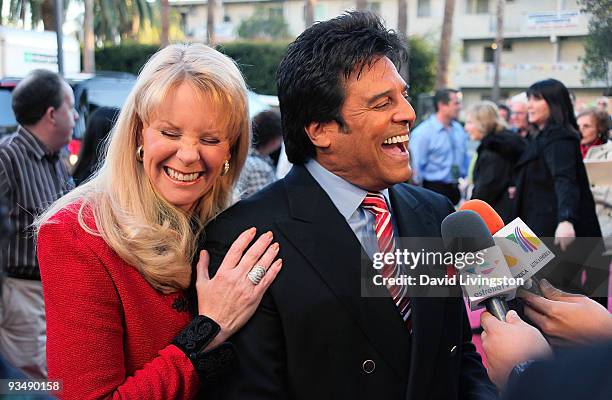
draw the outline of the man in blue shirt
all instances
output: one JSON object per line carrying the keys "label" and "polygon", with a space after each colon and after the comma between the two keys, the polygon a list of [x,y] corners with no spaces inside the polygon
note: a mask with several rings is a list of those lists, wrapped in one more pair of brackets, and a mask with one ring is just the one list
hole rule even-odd
{"label": "man in blue shirt", "polygon": [[461,125],[455,121],[461,109],[458,91],[453,89],[442,89],[435,92],[434,101],[435,113],[422,123],[411,133],[409,145],[413,170],[413,179],[415,183],[420,184],[424,187],[444,195],[450,199],[453,204],[457,204],[460,199],[460,192],[458,188],[458,179],[467,175],[469,164],[469,159],[467,151],[467,135]]}

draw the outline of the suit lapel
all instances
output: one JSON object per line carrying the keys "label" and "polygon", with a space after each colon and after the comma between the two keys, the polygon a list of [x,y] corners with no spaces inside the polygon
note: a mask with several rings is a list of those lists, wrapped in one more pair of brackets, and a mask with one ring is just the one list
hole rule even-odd
{"label": "suit lapel", "polygon": [[[437,354],[444,321],[444,304],[443,299],[426,297],[422,295],[415,295],[411,297],[412,305],[413,331],[412,338],[408,398],[415,399],[425,397],[436,367],[434,363],[437,358]],[[390,195],[391,203],[400,238],[438,238],[440,234],[440,224],[431,207],[421,203],[406,189],[398,185],[390,189]],[[411,243],[410,239],[402,241],[409,251],[420,251],[422,242],[416,241]],[[408,272],[418,276],[423,273],[428,273],[425,266],[421,265]]]}
{"label": "suit lapel", "polygon": [[[285,185],[292,219],[288,221],[276,221],[278,228],[317,272],[320,277],[343,305],[373,346],[388,363],[401,379],[406,380],[408,373],[409,335],[398,311],[385,288],[371,288],[377,297],[362,296],[361,285],[369,281],[364,277],[371,274],[371,267],[362,271],[363,252],[360,244],[351,228],[324,191],[303,166],[295,166],[285,180]],[[366,261],[363,266],[371,266],[371,262]]]}

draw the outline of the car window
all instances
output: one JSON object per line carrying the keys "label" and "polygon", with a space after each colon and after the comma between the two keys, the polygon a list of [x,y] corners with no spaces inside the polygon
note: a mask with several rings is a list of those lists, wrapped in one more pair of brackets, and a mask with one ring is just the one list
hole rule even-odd
{"label": "car window", "polygon": [[17,125],[14,114],[12,108],[12,101],[11,92],[7,90],[0,90],[0,134],[9,133],[15,130]]}

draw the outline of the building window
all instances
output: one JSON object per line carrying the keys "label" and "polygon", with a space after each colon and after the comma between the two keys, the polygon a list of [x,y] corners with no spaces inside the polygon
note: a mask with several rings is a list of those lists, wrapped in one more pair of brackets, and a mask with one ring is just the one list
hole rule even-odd
{"label": "building window", "polygon": [[466,13],[469,14],[488,14],[489,12],[489,0],[467,0],[466,9]]}
{"label": "building window", "polygon": [[417,5],[417,17],[430,17],[431,15],[431,4],[430,0],[418,0]]}
{"label": "building window", "polygon": [[508,40],[504,40],[502,49],[504,50],[502,51],[512,51],[512,42]]}

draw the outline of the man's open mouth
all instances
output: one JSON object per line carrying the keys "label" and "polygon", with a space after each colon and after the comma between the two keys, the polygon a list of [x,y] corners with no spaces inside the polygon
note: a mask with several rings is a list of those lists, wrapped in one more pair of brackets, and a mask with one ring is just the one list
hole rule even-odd
{"label": "man's open mouth", "polygon": [[390,137],[385,140],[382,145],[384,151],[390,154],[394,154],[401,155],[407,153],[407,145],[409,138],[409,134],[404,134],[402,135],[398,135]]}

